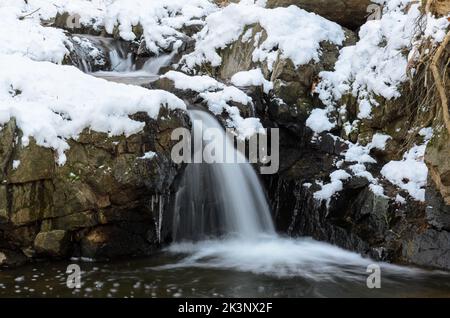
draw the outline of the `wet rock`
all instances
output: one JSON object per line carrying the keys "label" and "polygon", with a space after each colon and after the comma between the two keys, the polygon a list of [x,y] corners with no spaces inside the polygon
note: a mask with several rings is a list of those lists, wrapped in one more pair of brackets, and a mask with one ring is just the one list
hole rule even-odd
{"label": "wet rock", "polygon": [[369,0],[267,0],[267,7],[271,8],[280,7],[286,7],[290,5],[295,5],[308,11],[313,12],[350,29],[355,29],[364,24],[369,14],[368,11],[368,7],[372,2]]}
{"label": "wet rock", "polygon": [[45,232],[41,232],[37,234],[34,243],[34,247],[38,255],[41,255],[53,257],[63,257],[67,254],[69,247],[70,235],[67,231],[61,230],[55,230],[53,231]]}
{"label": "wet rock", "polygon": [[96,259],[103,259],[121,256],[144,255],[150,254],[154,250],[155,246],[144,237],[135,233],[128,231],[116,226],[101,226],[103,227],[98,227],[89,232],[81,241],[81,256]]}

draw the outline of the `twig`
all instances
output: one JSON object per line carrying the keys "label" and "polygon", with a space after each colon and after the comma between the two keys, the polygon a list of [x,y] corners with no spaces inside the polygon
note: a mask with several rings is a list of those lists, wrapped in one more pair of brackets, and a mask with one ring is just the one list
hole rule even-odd
{"label": "twig", "polygon": [[19,20],[23,20],[27,17],[32,15],[40,10],[40,8],[36,9],[36,10],[32,12],[27,14],[20,17],[19,16]]}

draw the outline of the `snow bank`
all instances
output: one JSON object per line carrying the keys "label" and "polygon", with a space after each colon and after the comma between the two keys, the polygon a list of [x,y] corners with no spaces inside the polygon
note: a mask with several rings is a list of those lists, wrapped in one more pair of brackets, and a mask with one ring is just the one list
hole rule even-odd
{"label": "snow bank", "polygon": [[339,25],[317,15],[305,11],[295,6],[284,8],[267,9],[258,5],[251,4],[247,1],[239,4],[231,4],[223,9],[212,14],[207,17],[204,29],[196,35],[196,46],[194,52],[184,57],[183,61],[187,70],[208,62],[214,67],[219,66],[222,60],[217,51],[236,41],[242,33],[246,26],[258,23],[264,28],[267,34],[267,38],[257,45],[253,53],[253,61],[267,62],[270,70],[278,55],[278,48],[282,57],[291,59],[296,66],[306,64],[312,61],[319,61],[320,55],[320,42],[327,41],[340,46],[345,38],[344,31]]}
{"label": "snow bank", "polygon": [[23,134],[22,143],[27,146],[30,137],[34,138],[38,145],[55,149],[58,153],[60,165],[65,162],[64,151],[68,149],[67,139],[72,138],[76,139],[83,129],[87,128],[112,135],[131,135],[142,130],[144,123],[131,120],[128,116],[137,112],[147,112],[150,117],[156,118],[162,105],[173,109],[177,108],[186,109],[185,103],[169,92],[154,90],[150,90],[135,86],[113,83],[87,75],[73,67],[56,65],[48,62],[36,62],[21,56],[0,54],[0,124],[4,124],[14,117]]}
{"label": "snow bank", "polygon": [[32,17],[21,19],[27,11],[22,11],[21,7],[9,5],[8,1],[0,4],[0,54],[19,54],[23,56],[27,56],[34,60],[41,61],[50,61],[56,63],[61,63],[64,57],[69,52],[66,47],[67,39],[62,30],[48,27],[44,27],[40,25],[40,20]]}
{"label": "snow bank", "polygon": [[[204,17],[219,9],[211,0],[99,0],[30,0],[26,3],[21,0],[2,0],[0,7],[18,13],[22,16],[27,14],[34,13],[23,20],[27,23],[18,23],[23,25],[32,24],[38,28],[40,19],[49,20],[53,18],[59,13],[67,13],[74,17],[69,22],[91,27],[97,29],[104,27],[108,33],[112,34],[117,26],[119,36],[128,41],[136,39],[136,35],[133,31],[133,27],[141,24],[148,49],[156,54],[176,44],[183,35],[179,30],[185,26],[196,25],[202,25]],[[2,28],[5,37],[16,34],[22,34],[22,40],[27,40],[28,34],[17,28],[10,18],[8,23],[1,18],[0,27],[4,24],[6,28]],[[43,33],[27,28],[34,33]],[[41,40],[45,38],[47,42],[47,37],[42,37]],[[42,47],[47,48],[48,44]],[[15,35],[10,37],[14,39]]]}
{"label": "snow bank", "polygon": [[228,127],[237,129],[238,137],[244,139],[250,137],[263,128],[262,124],[258,118],[244,118],[241,116],[238,108],[230,105],[231,101],[245,105],[252,105],[252,99],[242,91],[235,87],[231,86],[227,86],[208,76],[190,76],[180,72],[170,71],[162,76],[173,81],[175,88],[185,90],[192,90],[198,93],[206,102],[210,111],[216,115],[221,115],[224,111],[229,114],[229,119],[227,123]]}

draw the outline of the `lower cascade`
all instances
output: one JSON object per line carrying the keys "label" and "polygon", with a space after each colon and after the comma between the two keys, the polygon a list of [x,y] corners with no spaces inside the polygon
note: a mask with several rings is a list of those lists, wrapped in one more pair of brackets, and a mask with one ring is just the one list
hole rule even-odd
{"label": "lower cascade", "polygon": [[[225,269],[283,277],[302,277],[316,281],[328,280],[336,276],[346,279],[357,279],[373,261],[337,247],[307,238],[292,239],[277,234],[272,220],[269,206],[262,186],[255,171],[243,154],[236,149],[231,139],[227,137],[223,128],[214,116],[203,110],[193,109],[188,112],[192,122],[193,143],[201,143],[202,147],[194,148],[193,157],[205,148],[208,142],[217,143],[217,138],[209,142],[203,133],[204,129],[213,128],[222,131],[223,145],[216,143],[214,150],[233,154],[236,163],[188,163],[176,195],[173,222],[173,244],[165,249],[169,254],[188,255],[178,262],[155,267],[153,269],[162,270],[191,267]],[[397,275],[419,274],[417,270],[386,264],[382,265]]]}

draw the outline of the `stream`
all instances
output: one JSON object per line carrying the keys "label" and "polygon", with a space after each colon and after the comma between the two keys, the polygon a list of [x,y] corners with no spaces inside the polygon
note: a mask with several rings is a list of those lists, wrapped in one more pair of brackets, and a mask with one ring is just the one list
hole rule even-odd
{"label": "stream", "polygon": [[[108,263],[77,259],[65,262],[38,263],[11,270],[0,272],[0,297],[270,297],[450,297],[450,275],[442,272],[378,263],[351,252],[307,238],[289,238],[280,236],[275,232],[264,190],[255,171],[249,163],[237,164],[188,164],[176,197],[173,227],[174,243],[150,258],[120,260]],[[148,60],[138,71],[127,54],[120,53],[116,47],[110,46],[110,59],[113,66],[111,71],[89,72],[94,76],[126,84],[141,85],[157,78],[161,67],[169,65],[172,57],[168,55]],[[190,110],[189,114],[193,123],[194,140],[198,138],[204,143],[197,122],[208,128],[222,128],[218,121],[206,111]],[[78,264],[81,269],[81,289],[68,289],[66,269],[69,264]],[[381,288],[368,288],[366,281],[371,272],[367,272],[369,265],[381,268]],[[242,156],[229,141],[224,144],[223,150],[233,152],[233,156]]]}

